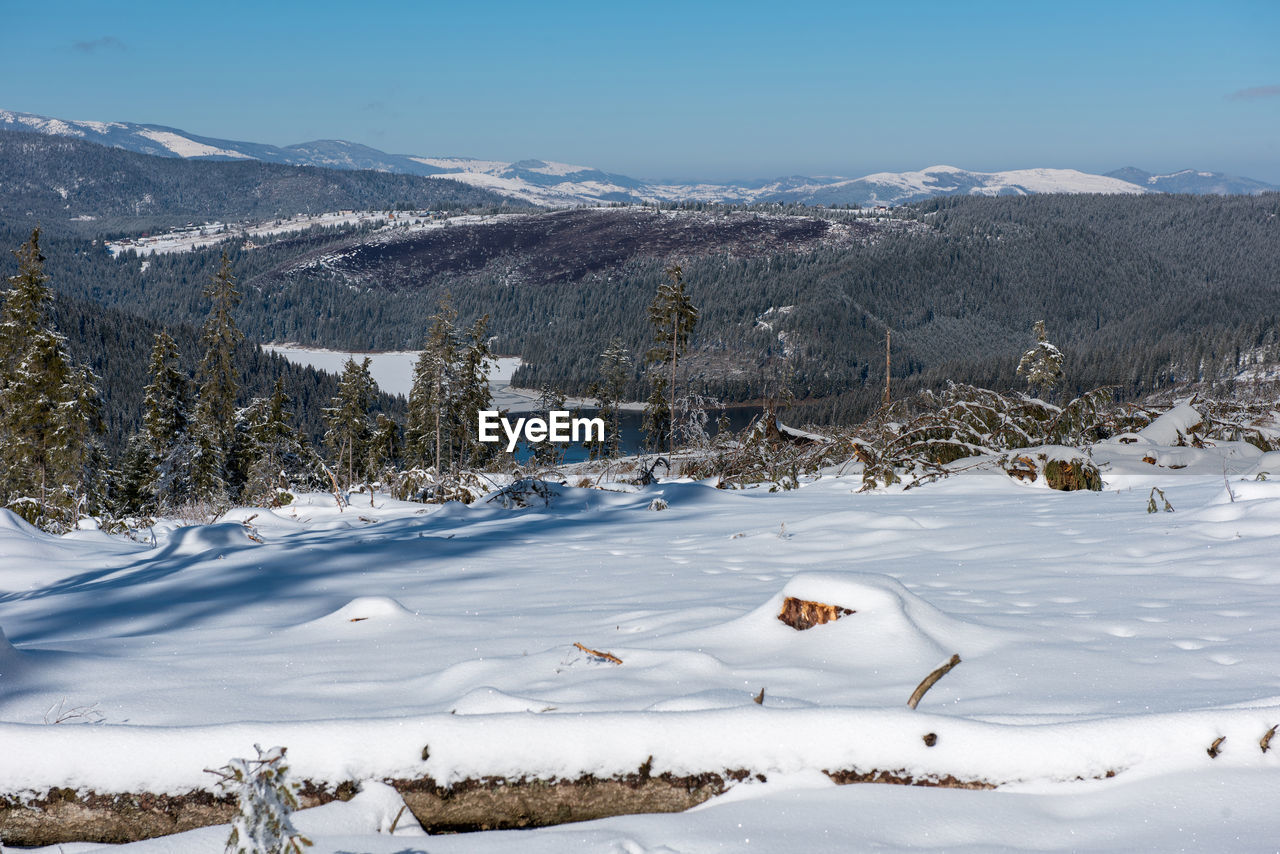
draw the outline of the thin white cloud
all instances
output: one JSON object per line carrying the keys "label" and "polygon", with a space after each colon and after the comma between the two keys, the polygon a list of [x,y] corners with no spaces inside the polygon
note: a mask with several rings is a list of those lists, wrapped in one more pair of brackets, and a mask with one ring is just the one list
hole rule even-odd
{"label": "thin white cloud", "polygon": [[73,43],[74,49],[82,53],[91,54],[103,49],[120,50],[126,50],[127,46],[119,39],[115,36],[107,35],[96,39],[84,41],[77,41]]}
{"label": "thin white cloud", "polygon": [[1267,85],[1237,90],[1226,97],[1231,100],[1252,100],[1273,97],[1280,97],[1280,85]]}

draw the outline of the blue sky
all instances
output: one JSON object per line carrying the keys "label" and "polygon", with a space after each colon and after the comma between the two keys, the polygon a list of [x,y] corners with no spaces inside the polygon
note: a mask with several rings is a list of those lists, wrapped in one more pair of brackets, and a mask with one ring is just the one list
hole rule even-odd
{"label": "blue sky", "polygon": [[1105,171],[1129,164],[1161,172],[1188,167],[1231,172],[1280,183],[1280,2],[1273,0],[1202,2],[858,2],[606,3],[365,2],[63,3],[5,3],[0,39],[0,107],[71,119],[153,122],[216,137],[284,144],[339,137],[398,153],[461,155],[508,160],[531,157],[587,164],[643,178],[724,179],[916,169],[940,163],[980,170],[1049,166]]}

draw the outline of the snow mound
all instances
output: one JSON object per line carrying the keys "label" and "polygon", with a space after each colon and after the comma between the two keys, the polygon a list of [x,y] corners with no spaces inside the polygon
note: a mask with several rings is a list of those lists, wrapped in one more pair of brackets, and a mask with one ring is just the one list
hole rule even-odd
{"label": "snow mound", "polygon": [[172,532],[162,553],[163,556],[197,555],[210,551],[256,545],[250,538],[245,527],[238,523],[218,523],[206,525],[178,528]]}
{"label": "snow mound", "polygon": [[451,712],[458,715],[476,715],[521,712],[538,712],[547,710],[548,703],[512,695],[490,686],[481,686],[466,693],[453,704]]}
{"label": "snow mound", "polygon": [[1262,454],[1257,461],[1257,471],[1267,474],[1268,478],[1273,477],[1280,482],[1280,451],[1271,451]]}
{"label": "snow mound", "polygon": [[24,663],[24,656],[10,643],[5,635],[2,627],[0,627],[0,685],[4,684],[17,675]]}
{"label": "snow mound", "polygon": [[[798,654],[804,657],[841,661],[855,668],[927,668],[946,660],[952,653],[973,654],[997,646],[1004,635],[996,630],[956,620],[926,602],[889,576],[865,573],[804,573],[794,576],[780,591],[750,613],[717,627],[691,632],[681,640],[716,645],[728,644],[776,661]],[[833,621],[798,632],[778,618],[788,597],[840,607],[854,611]]]}
{"label": "snow mound", "polygon": [[354,599],[335,611],[316,620],[311,621],[309,625],[343,622],[360,622],[375,620],[401,619],[416,616],[393,597],[367,596]]}
{"label": "snow mound", "polygon": [[1173,446],[1182,443],[1193,428],[1203,422],[1204,416],[1188,403],[1184,401],[1158,417],[1150,424],[1137,434],[1157,445]]}
{"label": "snow mound", "polygon": [[26,558],[50,558],[54,552],[66,551],[59,542],[59,538],[41,531],[28,523],[12,511],[0,508],[0,557],[6,560]]}

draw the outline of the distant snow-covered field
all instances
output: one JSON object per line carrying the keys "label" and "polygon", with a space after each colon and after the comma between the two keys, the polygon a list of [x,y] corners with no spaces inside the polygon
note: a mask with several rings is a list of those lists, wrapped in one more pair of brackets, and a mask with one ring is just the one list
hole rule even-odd
{"label": "distant snow-covered field", "polygon": [[374,234],[404,233],[487,221],[497,216],[516,216],[520,214],[483,215],[468,214],[446,217],[423,211],[334,211],[316,214],[302,214],[256,222],[229,223],[211,222],[163,232],[107,242],[106,247],[114,258],[128,251],[143,257],[151,255],[189,252],[210,247],[231,239],[247,239],[246,248],[253,249],[252,240],[306,231],[314,227],[348,227],[379,225]]}
{"label": "distant snow-covered field", "polygon": [[[304,496],[288,508],[236,508],[212,526],[157,525],[154,548],[86,530],[57,539],[0,515],[0,799],[58,787],[108,792],[181,792],[211,784],[205,771],[262,745],[286,744],[295,774],[318,781],[368,780],[358,798],[298,814],[318,852],[390,852],[1015,851],[1274,851],[1280,835],[1280,751],[1262,751],[1259,739],[1280,720],[1280,455],[1227,441],[1205,449],[1169,446],[1155,430],[1134,443],[1093,446],[1105,491],[1062,493],[995,473],[968,473],[916,489],[861,493],[857,466],[831,470],[791,492],[723,490],[691,481],[604,490],[561,486],[549,505],[506,510],[497,502],[425,506],[358,494],[344,511],[327,495]],[[378,780],[426,774],[441,784],[487,777],[560,779],[633,773],[641,766],[654,775],[744,768],[751,778],[689,813],[620,817],[538,830],[402,839],[421,832],[408,816],[387,836],[400,797]],[[991,782],[994,792],[834,783],[823,771],[850,768]],[[801,633],[776,619],[785,596],[837,604],[854,612]],[[111,849],[122,852],[222,852],[225,826]],[[955,653],[962,659],[911,711],[905,701],[922,677]],[[100,724],[41,722],[58,706],[91,709]],[[1146,512],[1151,487],[1160,487],[1175,512]],[[620,665],[583,652],[575,643],[616,656]]]}

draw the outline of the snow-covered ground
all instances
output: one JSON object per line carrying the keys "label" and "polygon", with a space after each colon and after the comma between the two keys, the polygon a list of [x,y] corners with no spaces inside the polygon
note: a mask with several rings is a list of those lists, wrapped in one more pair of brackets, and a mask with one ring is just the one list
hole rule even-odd
{"label": "snow-covered ground", "polygon": [[448,224],[467,224],[485,221],[487,217],[472,214],[449,217],[427,211],[335,211],[316,214],[297,214],[291,217],[254,222],[233,223],[211,222],[189,226],[154,235],[148,235],[108,242],[106,246],[114,258],[129,250],[141,256],[188,252],[209,247],[231,239],[247,239],[246,248],[253,249],[253,240],[306,231],[314,227],[351,227],[377,225],[375,232],[389,232],[402,233],[407,230],[419,230],[444,227]]}
{"label": "snow-covered ground", "polygon": [[[443,783],[487,776],[561,778],[632,773],[650,757],[652,774],[741,768],[763,776],[684,814],[622,817],[545,829],[408,840],[383,833],[398,808],[396,793],[373,781],[356,800],[299,814],[318,852],[389,852],[1013,851],[1274,851],[1280,835],[1280,751],[1262,752],[1258,740],[1280,720],[1280,460],[1241,442],[1202,449],[1156,445],[1158,428],[1134,443],[1095,446],[1107,486],[1102,493],[1061,493],[992,473],[969,473],[917,489],[860,493],[857,470],[833,471],[793,492],[727,491],[686,481],[613,491],[564,487],[549,506],[506,510],[494,502],[426,507],[363,495],[342,512],[321,494],[280,510],[235,509],[214,526],[157,528],[155,548],[122,542],[91,530],[56,539],[0,516],[0,795],[59,787],[174,793],[211,784],[204,770],[268,744],[286,745],[296,775],[331,782],[428,775]],[[850,768],[991,782],[994,792],[832,783],[821,771]],[[798,633],[775,619],[786,595],[853,609],[839,620]],[[225,826],[123,847],[132,852],[221,852]],[[957,652],[963,660],[910,711],[905,701],[921,678]],[[100,723],[44,724],[49,709],[90,709]],[[1159,485],[1175,512],[1146,512],[1151,487]],[[574,643],[613,654],[621,665],[586,655]]]}

